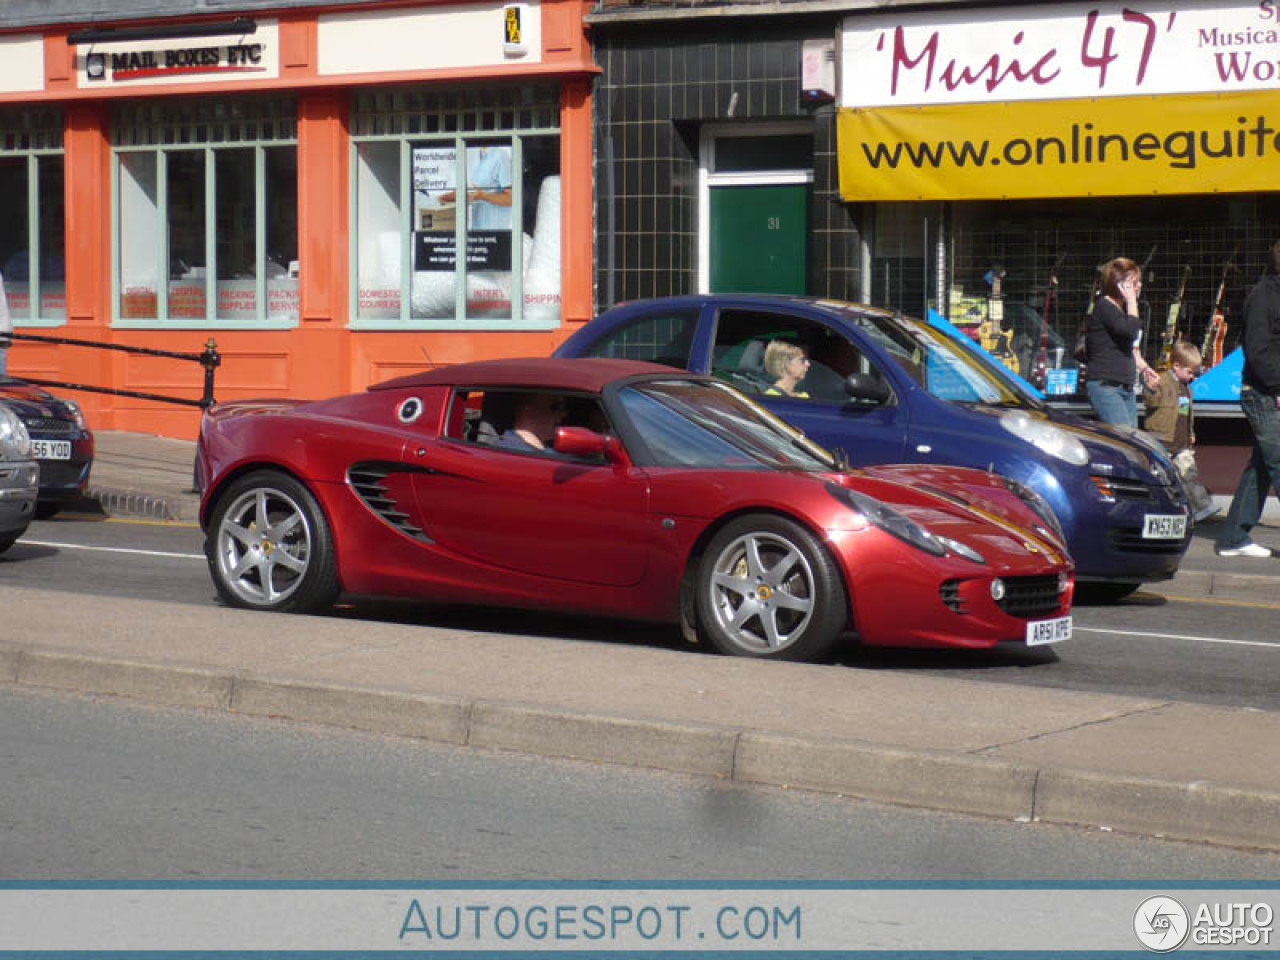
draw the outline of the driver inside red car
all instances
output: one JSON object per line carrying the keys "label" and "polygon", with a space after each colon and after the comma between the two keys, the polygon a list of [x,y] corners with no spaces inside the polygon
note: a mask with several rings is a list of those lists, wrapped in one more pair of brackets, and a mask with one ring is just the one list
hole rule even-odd
{"label": "driver inside red car", "polygon": [[516,402],[513,425],[501,434],[497,446],[503,449],[528,452],[552,452],[556,429],[564,421],[566,414],[566,405],[562,396],[545,393],[525,393]]}

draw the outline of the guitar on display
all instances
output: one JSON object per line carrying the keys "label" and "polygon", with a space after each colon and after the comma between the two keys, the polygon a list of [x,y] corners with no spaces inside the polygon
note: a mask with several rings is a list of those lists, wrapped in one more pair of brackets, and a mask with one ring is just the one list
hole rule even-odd
{"label": "guitar on display", "polygon": [[995,267],[989,272],[990,293],[988,297],[988,314],[986,322],[980,324],[978,332],[981,346],[1005,365],[1016,371],[1017,361],[1011,343],[1011,333],[1004,328],[1004,320],[1002,282],[1006,272],[1003,267]]}
{"label": "guitar on display", "polygon": [[1178,319],[1183,304],[1188,283],[1192,270],[1191,265],[1186,265],[1183,269],[1181,280],[1176,297],[1170,304],[1162,341],[1161,354],[1157,365],[1158,369],[1168,369],[1171,364],[1171,350],[1174,343],[1181,339],[1177,330]]}
{"label": "guitar on display", "polygon": [[1224,266],[1213,308],[1211,319],[1206,330],[1201,350],[1203,363],[1203,367],[1207,369],[1220,363],[1223,357],[1223,349],[1228,325],[1225,318],[1225,293],[1227,280],[1239,250],[1238,244]]}

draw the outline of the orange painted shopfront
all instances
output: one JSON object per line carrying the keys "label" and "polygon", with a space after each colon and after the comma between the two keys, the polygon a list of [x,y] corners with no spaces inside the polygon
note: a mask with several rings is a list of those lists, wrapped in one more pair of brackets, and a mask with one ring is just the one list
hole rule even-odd
{"label": "orange painted shopfront", "polygon": [[[325,397],[433,366],[499,356],[545,355],[590,316],[592,307],[592,64],[579,0],[523,3],[358,4],[235,16],[234,6],[217,21],[174,19],[0,29],[0,222],[0,269],[16,332],[199,354],[212,337],[222,361],[215,378],[218,401],[256,396]],[[196,399],[203,393],[203,369],[179,360],[18,339],[9,352],[9,375]],[[198,407],[64,389],[80,401],[94,429],[140,431],[193,439],[199,427]]]}

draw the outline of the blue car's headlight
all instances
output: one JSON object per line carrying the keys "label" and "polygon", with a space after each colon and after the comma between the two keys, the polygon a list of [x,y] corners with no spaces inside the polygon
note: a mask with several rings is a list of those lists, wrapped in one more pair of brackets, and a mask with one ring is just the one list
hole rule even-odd
{"label": "blue car's headlight", "polygon": [[88,426],[81,407],[75,400],[69,399],[63,399],[63,402],[68,412],[75,423],[80,430],[87,430]]}
{"label": "blue car's headlight", "polygon": [[830,482],[826,488],[838,499],[844,502],[873,524],[905,542],[935,556],[945,556],[950,550],[977,562],[985,562],[979,553],[948,538],[939,537],[906,516],[873,498]]}
{"label": "blue car's headlight", "polygon": [[1007,431],[1031,444],[1044,453],[1078,466],[1085,466],[1089,461],[1088,452],[1083,443],[1069,432],[1055,425],[1032,417],[1023,411],[1015,410],[1003,414],[999,419],[1000,425]]}

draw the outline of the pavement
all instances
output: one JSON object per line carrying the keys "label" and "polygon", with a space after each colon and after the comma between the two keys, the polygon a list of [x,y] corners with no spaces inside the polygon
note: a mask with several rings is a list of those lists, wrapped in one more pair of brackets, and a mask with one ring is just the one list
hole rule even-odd
{"label": "pavement", "polygon": [[[225,608],[80,596],[69,606],[64,594],[4,586],[5,626],[0,645],[0,682],[332,725],[472,747],[628,765],[1028,822],[1053,822],[1242,847],[1280,850],[1280,712],[818,665],[758,662],[710,655],[648,640],[647,628],[619,626],[615,637],[597,627],[588,638],[548,634],[535,617],[472,619],[441,608],[374,620],[356,618],[342,608],[322,618],[263,614]],[[86,507],[110,515],[194,524],[198,499],[191,489],[194,443],[103,430]],[[1280,560],[1218,559],[1207,534],[1195,537],[1177,577],[1144,592],[1224,603],[1280,603]],[[1280,550],[1279,510],[1271,506],[1254,538]],[[119,604],[129,603],[129,623],[120,624]]]}

